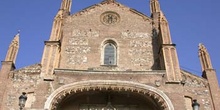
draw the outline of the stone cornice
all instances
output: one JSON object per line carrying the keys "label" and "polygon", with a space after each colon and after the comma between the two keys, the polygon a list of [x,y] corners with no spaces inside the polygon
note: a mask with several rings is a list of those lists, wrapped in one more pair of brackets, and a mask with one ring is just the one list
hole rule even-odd
{"label": "stone cornice", "polygon": [[68,73],[79,74],[140,74],[155,75],[163,75],[167,72],[164,70],[157,70],[141,71],[107,71],[91,70],[82,70],[66,69],[54,69],[54,74],[59,74],[66,73],[70,74]]}

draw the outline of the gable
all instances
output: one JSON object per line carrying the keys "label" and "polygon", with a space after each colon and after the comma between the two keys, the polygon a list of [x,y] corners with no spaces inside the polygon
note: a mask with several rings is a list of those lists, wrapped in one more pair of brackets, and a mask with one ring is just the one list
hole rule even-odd
{"label": "gable", "polygon": [[[137,11],[131,8],[125,6],[117,2],[110,3],[106,2],[102,2],[102,3],[91,6],[87,8],[68,17],[65,21],[66,24],[74,23],[75,25],[80,24],[80,25],[77,26],[82,26],[84,25],[89,26],[87,25],[93,26],[91,25],[97,26],[97,24],[102,25],[101,23],[103,23],[102,20],[102,15],[107,12],[113,12],[117,14],[119,18],[120,22],[118,22],[117,26],[126,27],[130,27],[128,26],[132,25],[133,28],[137,28],[138,30],[138,27],[145,25],[149,23],[150,28],[151,27],[150,23],[152,22],[151,18],[148,17],[140,12]],[[74,21],[78,23],[76,24],[74,22]],[[126,23],[127,25],[125,25]],[[130,25],[128,25],[129,23]]]}
{"label": "gable", "polygon": [[60,68],[79,68],[84,69],[91,68],[91,65],[95,67],[100,67],[100,65],[104,65],[103,60],[103,47],[106,41],[113,41],[118,46],[115,46],[117,55],[115,59],[117,63],[117,70],[127,69],[138,70],[151,70],[155,62],[155,58],[153,54],[152,31],[152,23],[151,19],[141,13],[115,2],[111,3],[103,2],[102,3],[95,5],[81,11],[66,18],[63,28],[63,36],[61,52],[61,59]]}

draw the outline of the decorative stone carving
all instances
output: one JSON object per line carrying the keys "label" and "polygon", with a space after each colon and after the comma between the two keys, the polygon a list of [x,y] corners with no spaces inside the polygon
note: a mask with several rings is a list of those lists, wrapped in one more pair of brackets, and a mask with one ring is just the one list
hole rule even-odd
{"label": "decorative stone carving", "polygon": [[154,59],[153,56],[152,38],[150,35],[151,34],[146,33],[144,33],[132,32],[128,31],[126,32],[122,32],[122,36],[120,36],[124,39],[131,39],[130,42],[129,47],[130,45],[129,53],[127,53],[131,56],[132,60],[131,58],[131,63],[135,65],[144,66],[148,68],[149,70],[153,64]]}
{"label": "decorative stone carving", "polygon": [[87,37],[91,38],[95,38],[99,37],[99,32],[90,30],[74,30],[71,32],[71,36],[74,37],[86,37],[87,39]]}
{"label": "decorative stone carving", "polygon": [[152,48],[152,41],[147,41],[143,40],[145,41],[141,40],[131,40],[130,43],[130,47],[136,48],[141,47]]}
{"label": "decorative stone carving", "polygon": [[74,55],[70,56],[70,57],[67,62],[69,63],[67,64],[80,64],[88,62],[87,61],[87,57],[85,56],[77,55]]}
{"label": "decorative stone carving", "polygon": [[88,39],[81,37],[77,38],[73,37],[74,38],[70,38],[69,43],[69,44],[74,45],[88,45]]}
{"label": "decorative stone carving", "polygon": [[70,54],[74,55],[79,54],[88,54],[86,53],[90,52],[90,47],[84,46],[74,46],[76,47],[71,46],[67,46],[65,50],[67,54]]}
{"label": "decorative stone carving", "polygon": [[96,80],[94,81],[86,81],[78,82],[71,84],[63,86],[59,88],[50,95],[45,103],[44,109],[46,109],[55,110],[57,106],[62,100],[65,96],[70,95],[72,95],[76,93],[87,91],[94,91],[101,90],[99,91],[105,90],[122,91],[126,91],[133,92],[144,95],[149,96],[159,103],[160,103],[159,105],[165,110],[174,110],[174,108],[171,102],[167,96],[161,91],[160,90],[150,86],[144,85],[139,83],[124,81],[120,81],[102,80]]}
{"label": "decorative stone carving", "polygon": [[143,39],[147,39],[150,40],[151,39],[151,35],[148,33],[132,32],[128,31],[126,32],[122,32],[122,36],[120,36],[124,39],[128,38],[133,39],[139,38]]}
{"label": "decorative stone carving", "polygon": [[67,61],[65,61],[69,64],[75,65],[78,64],[82,64],[87,62],[87,55],[90,51],[91,47],[87,46],[89,45],[89,39],[91,39],[99,37],[99,32],[94,31],[90,30],[73,30],[70,34],[71,37],[70,38],[69,36],[68,43],[65,48],[65,52],[67,55]]}
{"label": "decorative stone carving", "polygon": [[101,22],[106,25],[113,25],[117,24],[120,20],[120,18],[119,14],[116,13],[111,11],[110,11],[103,13],[101,16]]}

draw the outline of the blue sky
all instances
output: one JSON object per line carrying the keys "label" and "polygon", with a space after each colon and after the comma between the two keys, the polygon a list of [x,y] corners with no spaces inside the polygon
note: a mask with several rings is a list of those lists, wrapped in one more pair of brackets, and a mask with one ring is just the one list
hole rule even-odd
{"label": "blue sky", "polygon": [[[219,21],[220,19],[220,1],[218,0],[160,0],[161,8],[167,18],[169,22],[173,43],[175,43],[177,48],[178,55],[181,68],[183,68],[200,76],[201,76],[201,69],[200,62],[198,56],[198,44],[203,43],[209,51],[212,60],[213,66],[217,72],[218,78],[220,81],[220,52],[218,48],[220,41],[220,36],[218,32],[220,31]],[[59,9],[61,0],[1,0],[0,3],[0,60],[3,61],[5,57],[8,47],[15,34],[17,34],[17,30],[21,30],[20,41],[20,48],[17,59],[16,63],[16,67],[19,68],[32,64],[39,63],[41,60],[44,45],[44,41],[48,40],[50,35],[53,19]],[[150,16],[149,0],[118,0],[118,2],[135,9],[143,13],[148,16]],[[98,3],[103,0],[73,0],[72,9],[72,14],[89,6]]]}

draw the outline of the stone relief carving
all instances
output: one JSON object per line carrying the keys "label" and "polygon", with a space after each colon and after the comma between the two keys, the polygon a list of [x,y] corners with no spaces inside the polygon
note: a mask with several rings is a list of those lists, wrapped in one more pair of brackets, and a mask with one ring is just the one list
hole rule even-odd
{"label": "stone relief carving", "polygon": [[95,38],[99,37],[99,32],[95,31],[92,31],[91,29],[89,30],[74,30],[71,32],[71,36],[74,37],[86,37]]}
{"label": "stone relief carving", "polygon": [[120,21],[120,17],[119,14],[115,13],[117,12],[107,11],[109,12],[105,12],[101,15],[100,19],[101,17],[101,22],[106,25],[112,25],[116,24]]}
{"label": "stone relief carving", "polygon": [[151,35],[147,33],[140,33],[132,32],[126,31],[128,32],[122,32],[122,36],[120,36],[124,39],[131,39],[130,42],[129,46],[130,48],[128,52],[128,53],[131,57],[132,58],[131,60],[132,64],[136,65],[143,66],[150,68],[153,64],[153,60],[154,60],[153,58],[152,39]]}
{"label": "stone relief carving", "polygon": [[69,39],[69,44],[74,45],[88,45],[88,39],[81,37],[77,38],[73,37]]}
{"label": "stone relief carving", "polygon": [[136,38],[146,39],[150,40],[151,39],[151,35],[148,33],[144,33],[132,32],[128,31],[126,32],[122,32],[122,36],[120,36],[124,39],[129,38],[133,39]]}
{"label": "stone relief carving", "polygon": [[70,57],[67,62],[70,64],[80,64],[88,62],[87,61],[87,56],[77,55],[74,55],[70,56]]}
{"label": "stone relief carving", "polygon": [[76,47],[71,46],[67,46],[65,50],[67,54],[73,54],[71,55],[75,54],[73,55],[78,54],[88,54],[86,53],[90,52],[90,47],[84,46],[74,46]]}
{"label": "stone relief carving", "polygon": [[147,41],[143,40],[145,41],[132,40],[131,42],[130,40],[130,46],[135,48],[136,47],[148,47],[152,48],[152,43],[151,45],[152,41]]}
{"label": "stone relief carving", "polygon": [[65,49],[65,53],[66,53],[68,58],[67,61],[68,64],[73,64],[73,65],[86,63],[87,61],[87,55],[90,51],[91,49],[92,48],[88,46],[89,44],[89,39],[95,38],[99,37],[99,32],[94,31],[90,30],[86,31],[88,30],[73,30],[70,34],[71,37],[69,37],[68,42],[68,43]]}

